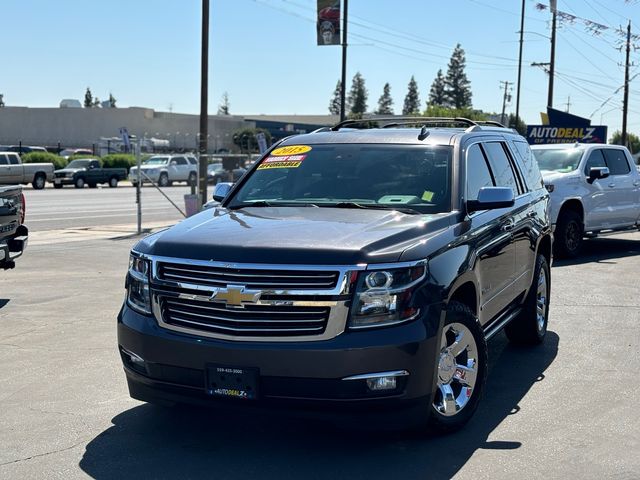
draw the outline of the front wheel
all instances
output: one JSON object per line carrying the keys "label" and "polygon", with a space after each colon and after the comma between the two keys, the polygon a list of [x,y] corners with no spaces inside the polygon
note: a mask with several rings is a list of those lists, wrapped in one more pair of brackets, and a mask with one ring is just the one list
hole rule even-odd
{"label": "front wheel", "polygon": [[532,283],[524,303],[520,314],[505,327],[505,332],[510,342],[518,344],[529,345],[539,344],[543,342],[547,331],[549,308],[550,284],[550,270],[548,262],[544,256],[538,255],[536,262]]}
{"label": "front wheel", "polygon": [[561,213],[558,219],[556,226],[554,244],[554,253],[559,258],[573,258],[578,255],[581,247],[584,234],[584,230],[581,216],[576,211],[568,210]]}
{"label": "front wheel", "polygon": [[488,354],[485,336],[474,314],[466,305],[456,302],[451,302],[447,310],[446,320],[441,333],[439,354],[435,370],[437,389],[432,399],[430,422],[431,426],[438,431],[445,433],[460,429],[469,421],[476,409],[486,383]]}
{"label": "front wheel", "polygon": [[75,180],[74,184],[75,188],[79,188],[80,189],[84,188],[85,184],[85,182],[84,178],[80,177],[79,177]]}

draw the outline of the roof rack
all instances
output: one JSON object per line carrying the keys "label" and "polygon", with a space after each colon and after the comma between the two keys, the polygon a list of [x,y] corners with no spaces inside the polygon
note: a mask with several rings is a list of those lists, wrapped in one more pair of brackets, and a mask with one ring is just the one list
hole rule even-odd
{"label": "roof rack", "polygon": [[380,128],[391,128],[404,125],[446,124],[460,124],[468,127],[478,125],[481,123],[462,117],[436,117],[404,116],[398,116],[394,117],[390,117],[370,118],[345,120],[330,128],[333,132],[345,127],[353,127],[358,128],[357,125],[362,125],[366,128],[373,123],[381,124],[388,121]]}

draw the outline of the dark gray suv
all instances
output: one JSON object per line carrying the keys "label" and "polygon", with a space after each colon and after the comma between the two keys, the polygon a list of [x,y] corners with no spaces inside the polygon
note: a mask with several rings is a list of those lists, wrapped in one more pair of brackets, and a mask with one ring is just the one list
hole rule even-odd
{"label": "dark gray suv", "polygon": [[446,431],[461,427],[475,411],[487,378],[487,340],[504,328],[510,341],[527,344],[542,343],[547,329],[552,241],[548,210],[549,198],[528,145],[514,130],[463,119],[397,118],[363,122],[348,121],[326,130],[288,138],[271,148],[216,206],[139,242],[131,251],[126,300],[118,317],[118,342],[131,397],[157,403],[196,403],[221,407],[246,404],[269,409],[282,406],[334,413],[396,415]]}

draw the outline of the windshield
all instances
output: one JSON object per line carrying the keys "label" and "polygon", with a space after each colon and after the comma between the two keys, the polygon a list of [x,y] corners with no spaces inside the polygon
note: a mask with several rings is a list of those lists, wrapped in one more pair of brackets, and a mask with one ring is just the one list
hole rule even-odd
{"label": "windshield", "polygon": [[167,163],[168,163],[169,157],[152,157],[142,162],[145,165],[163,165]]}
{"label": "windshield", "polygon": [[561,173],[567,173],[573,171],[577,168],[583,153],[583,149],[574,149],[559,148],[557,149],[532,149],[538,164],[540,170],[553,171]]}
{"label": "windshield", "polygon": [[88,167],[88,166],[91,161],[90,159],[83,160],[81,159],[71,161],[66,168],[84,168]]}
{"label": "windshield", "polygon": [[324,144],[320,145],[283,147],[275,150],[259,164],[228,204],[228,208],[240,208],[254,204],[258,206],[273,205],[306,205],[322,207],[363,208],[392,208],[400,207],[423,213],[436,213],[450,211],[451,147],[445,146],[352,144]]}

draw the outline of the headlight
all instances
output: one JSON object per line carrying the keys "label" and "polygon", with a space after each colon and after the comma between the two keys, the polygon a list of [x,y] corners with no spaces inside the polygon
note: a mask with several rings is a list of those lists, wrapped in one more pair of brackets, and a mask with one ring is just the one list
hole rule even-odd
{"label": "headlight", "polygon": [[147,315],[151,315],[151,302],[149,282],[150,268],[150,263],[151,262],[131,253],[130,258],[126,285],[127,289],[127,303],[131,308],[140,313]]}
{"label": "headlight", "polygon": [[74,172],[67,172],[65,175],[65,177],[70,178],[74,176]]}
{"label": "headlight", "polygon": [[413,294],[416,287],[426,275],[426,268],[423,264],[415,267],[397,269],[377,270],[361,272],[358,277],[356,293],[350,316],[349,327],[353,329],[357,329],[386,326],[412,320],[419,314],[419,310],[413,303]]}

